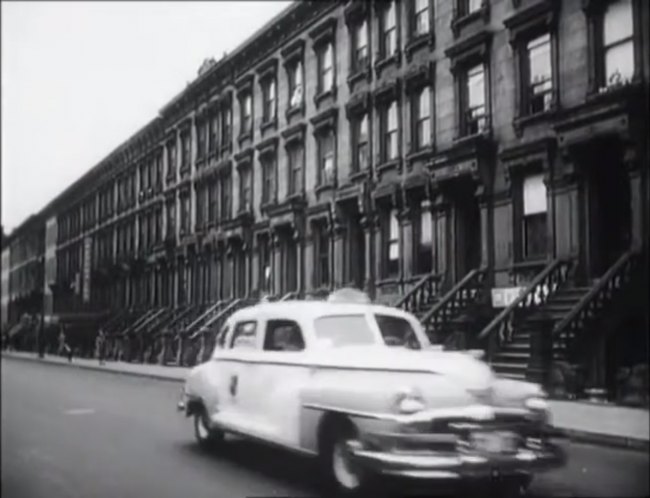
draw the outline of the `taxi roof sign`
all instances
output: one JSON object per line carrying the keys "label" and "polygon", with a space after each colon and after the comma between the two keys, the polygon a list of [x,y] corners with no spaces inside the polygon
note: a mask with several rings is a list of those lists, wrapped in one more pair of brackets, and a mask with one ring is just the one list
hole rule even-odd
{"label": "taxi roof sign", "polygon": [[369,304],[371,304],[371,300],[368,295],[364,292],[354,288],[343,288],[330,293],[326,302],[339,303]]}

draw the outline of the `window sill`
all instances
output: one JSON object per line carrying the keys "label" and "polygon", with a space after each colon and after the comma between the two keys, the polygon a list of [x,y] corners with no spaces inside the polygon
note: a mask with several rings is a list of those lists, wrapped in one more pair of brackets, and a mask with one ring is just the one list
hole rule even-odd
{"label": "window sill", "polygon": [[314,189],[314,190],[316,194],[320,194],[326,191],[332,190],[335,189],[335,185],[333,182],[329,182],[331,183],[317,185]]}
{"label": "window sill", "polygon": [[586,98],[587,102],[594,102],[614,100],[626,97],[634,97],[643,93],[643,85],[639,78],[634,78],[628,83],[601,87],[595,90],[592,90],[588,93]]}
{"label": "window sill", "polygon": [[399,164],[400,166],[401,160],[398,158],[394,159],[393,159],[386,161],[385,161],[377,165],[376,168],[378,173],[383,173],[387,171],[395,169],[399,169]]}
{"label": "window sill", "polygon": [[413,162],[426,158],[432,154],[433,154],[435,149],[432,145],[410,152],[406,157],[407,163],[410,164]]}
{"label": "window sill", "polygon": [[322,103],[322,101],[328,98],[336,99],[337,94],[337,90],[336,86],[333,86],[333,87],[314,96],[314,102],[317,107]]}
{"label": "window sill", "polygon": [[370,171],[367,167],[367,166],[363,169],[355,170],[350,173],[349,178],[352,182],[357,182],[361,180],[365,180],[369,178],[370,175]]}
{"label": "window sill", "polygon": [[182,166],[179,172],[180,172],[181,177],[183,177],[189,174],[191,169],[189,165],[190,164]]}
{"label": "window sill", "polygon": [[204,165],[206,165],[205,164],[207,160],[205,156],[199,156],[201,157],[197,157],[195,164],[196,168],[198,169]]}
{"label": "window sill", "polygon": [[551,108],[551,109],[540,112],[533,114],[526,115],[518,117],[513,120],[513,127],[515,131],[517,137],[521,137],[523,133],[524,128],[545,121],[549,121],[557,115],[558,109],[556,108]]}
{"label": "window sill", "polygon": [[405,52],[407,62],[410,62],[413,56],[413,53],[424,47],[428,45],[431,50],[435,45],[435,35],[433,31],[429,31],[431,32],[415,36],[406,46],[404,50]]}
{"label": "window sill", "polygon": [[248,131],[239,135],[238,140],[238,141],[240,145],[246,140],[251,140],[253,135],[252,130]]}
{"label": "window sill", "polygon": [[299,115],[304,116],[304,102],[302,102],[298,105],[296,105],[292,107],[287,108],[286,112],[285,113],[287,121],[293,116],[295,115]]}
{"label": "window sill", "polygon": [[377,77],[381,77],[380,76],[383,70],[387,67],[392,64],[398,65],[401,58],[401,54],[398,49],[395,53],[380,60],[376,61],[374,66]]}
{"label": "window sill", "polygon": [[470,134],[461,134],[455,137],[454,140],[455,145],[461,145],[465,142],[470,142],[474,140],[483,138],[487,138],[491,136],[491,126],[488,126],[482,130],[476,133]]}
{"label": "window sill", "polygon": [[365,79],[370,82],[371,76],[371,70],[369,62],[364,68],[358,69],[350,69],[350,74],[347,78],[348,87],[351,91],[357,83]]}
{"label": "window sill", "polygon": [[274,129],[273,130],[277,129],[277,117],[275,116],[272,118],[262,123],[260,127],[261,132],[263,133],[270,129]]}
{"label": "window sill", "polygon": [[455,38],[458,38],[462,29],[475,21],[482,18],[484,22],[487,22],[489,15],[489,2],[485,1],[479,9],[468,14],[460,14],[453,18],[451,24],[451,28]]}

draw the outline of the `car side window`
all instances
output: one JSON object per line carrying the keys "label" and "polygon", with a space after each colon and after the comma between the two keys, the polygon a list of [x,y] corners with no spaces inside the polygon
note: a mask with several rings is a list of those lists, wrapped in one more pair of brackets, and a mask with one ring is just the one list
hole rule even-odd
{"label": "car side window", "polygon": [[226,338],[229,331],[229,329],[228,325],[225,325],[221,330],[218,335],[216,341],[216,347],[220,349],[221,349],[225,348],[226,342]]}
{"label": "car side window", "polygon": [[264,346],[264,350],[269,351],[301,351],[305,349],[305,345],[302,332],[299,326],[295,321],[289,320],[268,320],[266,327]]}
{"label": "car side window", "polygon": [[234,330],[230,344],[231,349],[256,349],[256,339],[257,323],[254,321],[246,321],[244,322],[239,322],[234,326]]}

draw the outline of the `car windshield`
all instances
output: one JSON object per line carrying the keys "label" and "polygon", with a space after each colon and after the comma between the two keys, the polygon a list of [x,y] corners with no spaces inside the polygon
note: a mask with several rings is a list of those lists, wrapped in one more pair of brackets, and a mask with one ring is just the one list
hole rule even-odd
{"label": "car windshield", "polygon": [[316,339],[330,342],[332,346],[336,347],[356,345],[366,345],[376,343],[376,339],[365,315],[361,314],[353,315],[324,316],[316,319],[314,324]]}
{"label": "car windshield", "polygon": [[375,318],[382,335],[384,341],[386,345],[391,346],[405,347],[411,349],[421,349],[422,346],[411,324],[404,318],[389,315],[375,314]]}

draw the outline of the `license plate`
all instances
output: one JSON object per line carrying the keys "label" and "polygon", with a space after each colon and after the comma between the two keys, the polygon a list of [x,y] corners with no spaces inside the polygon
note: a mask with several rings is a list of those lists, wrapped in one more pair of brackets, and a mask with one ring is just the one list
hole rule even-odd
{"label": "license plate", "polygon": [[493,454],[500,453],[508,453],[516,451],[516,434],[509,432],[478,432],[472,434],[470,439],[471,447],[476,451],[483,453],[489,453]]}

